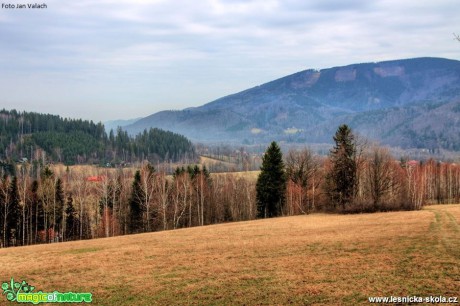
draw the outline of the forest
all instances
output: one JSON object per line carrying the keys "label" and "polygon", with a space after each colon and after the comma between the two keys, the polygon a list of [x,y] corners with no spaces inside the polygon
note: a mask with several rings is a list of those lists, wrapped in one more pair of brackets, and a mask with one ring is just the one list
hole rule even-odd
{"label": "forest", "polygon": [[195,155],[192,143],[186,137],[171,132],[153,128],[133,136],[131,136],[120,128],[115,131],[111,130],[106,134],[103,124],[79,119],[69,119],[54,115],[29,112],[23,112],[0,110],[0,161],[20,160],[57,162],[69,165],[80,164],[121,164],[132,163],[146,159],[156,162],[166,160],[177,161],[185,158],[194,159]]}
{"label": "forest", "polygon": [[368,145],[355,136],[347,126],[340,126],[333,138],[335,143],[328,156],[318,156],[307,148],[299,150],[290,149],[284,156],[275,141],[270,145],[262,159],[261,171],[256,180],[249,175],[229,173],[210,173],[205,166],[194,164],[177,165],[172,175],[168,173],[166,165],[161,163],[154,164],[144,161],[138,167],[114,168],[87,166],[58,167],[51,165],[38,166],[37,171],[32,171],[34,163],[26,162],[17,164],[7,171],[2,168],[0,187],[0,230],[2,247],[47,243],[96,238],[173,229],[268,217],[308,214],[315,212],[354,213],[399,210],[418,210],[427,204],[439,204],[458,203],[460,199],[460,165],[436,161],[432,159],[422,161],[394,159],[386,148],[375,145]]}

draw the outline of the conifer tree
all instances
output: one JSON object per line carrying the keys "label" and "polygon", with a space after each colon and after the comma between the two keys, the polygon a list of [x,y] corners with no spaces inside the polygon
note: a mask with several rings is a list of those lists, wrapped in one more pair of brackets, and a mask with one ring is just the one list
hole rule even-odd
{"label": "conifer tree", "polygon": [[31,185],[30,189],[31,195],[31,214],[32,218],[31,227],[32,233],[31,242],[36,243],[38,242],[38,233],[40,230],[44,230],[43,215],[44,214],[43,210],[43,206],[40,200],[39,191],[39,184],[37,180],[34,180]]}
{"label": "conifer tree", "polygon": [[356,176],[357,166],[355,156],[356,158],[356,146],[354,136],[350,128],[345,123],[338,128],[334,137],[333,137],[335,144],[330,153],[330,158],[332,166],[326,177],[326,190],[332,200],[334,205],[338,204],[345,210],[346,205],[352,202],[354,198],[354,191],[357,178]]}
{"label": "conifer tree", "polygon": [[138,169],[135,174],[134,179],[132,186],[132,190],[131,195],[129,202],[130,213],[129,216],[129,233],[137,233],[142,232],[143,226],[143,208],[142,204],[145,196],[141,184],[141,175]]}
{"label": "conifer tree", "polygon": [[76,213],[75,209],[73,205],[73,199],[72,194],[69,194],[67,200],[66,208],[65,213],[66,217],[65,224],[65,239],[68,240],[75,240],[78,236],[79,221],[76,215]]}
{"label": "conifer tree", "polygon": [[286,178],[282,156],[280,148],[276,142],[272,142],[264,154],[262,161],[261,172],[259,175],[256,186],[257,212],[257,216],[261,218],[281,216],[285,202],[286,182]]}
{"label": "conifer tree", "polygon": [[17,239],[19,234],[20,214],[20,206],[19,204],[20,200],[17,182],[17,178],[18,177],[14,176],[10,184],[8,192],[9,209],[8,214],[7,222],[6,239],[6,243],[11,246],[16,245],[17,243]]}
{"label": "conifer tree", "polygon": [[53,233],[56,235],[61,232],[62,224],[63,220],[64,204],[65,199],[62,180],[59,177],[56,181],[55,186],[55,193],[53,213],[53,227],[55,232]]}

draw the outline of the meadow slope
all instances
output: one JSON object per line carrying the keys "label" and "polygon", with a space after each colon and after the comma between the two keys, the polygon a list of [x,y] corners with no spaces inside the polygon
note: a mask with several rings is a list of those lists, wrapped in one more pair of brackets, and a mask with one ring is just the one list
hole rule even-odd
{"label": "meadow slope", "polygon": [[[211,304],[215,305],[318,304],[354,305],[367,302],[367,296],[387,296],[426,295],[460,296],[460,205],[428,206],[420,211],[380,213],[353,215],[333,215],[319,214],[215,225],[195,228],[76,242],[0,249],[0,281],[8,281],[12,276],[17,280],[25,280],[44,292],[93,292],[93,305],[156,305]],[[0,304],[8,306],[5,296],[0,296]]]}

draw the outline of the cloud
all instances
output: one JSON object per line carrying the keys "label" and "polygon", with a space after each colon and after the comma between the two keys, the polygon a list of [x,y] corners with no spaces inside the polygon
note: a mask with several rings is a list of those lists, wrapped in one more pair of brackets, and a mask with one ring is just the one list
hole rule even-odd
{"label": "cloud", "polygon": [[[99,120],[144,116],[163,109],[175,109],[199,105],[228,94],[307,68],[324,68],[358,62],[375,61],[422,56],[458,58],[459,45],[452,41],[452,32],[460,32],[460,22],[457,17],[458,5],[456,1],[444,0],[433,2],[382,0],[378,1],[266,0],[145,1],[139,0],[65,1],[49,0],[45,10],[0,10],[0,35],[2,39],[0,51],[1,79],[0,88],[4,97],[1,105],[8,108],[31,109]],[[24,86],[33,86],[35,94],[23,90]],[[95,102],[104,106],[94,109]]]}

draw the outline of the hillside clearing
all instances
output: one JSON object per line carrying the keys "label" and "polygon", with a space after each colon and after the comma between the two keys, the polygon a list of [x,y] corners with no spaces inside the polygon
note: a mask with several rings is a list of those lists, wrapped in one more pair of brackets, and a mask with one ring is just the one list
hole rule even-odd
{"label": "hillside clearing", "polygon": [[245,179],[249,182],[255,183],[257,180],[260,173],[259,169],[256,171],[249,171],[233,172],[217,173],[213,173],[211,174],[211,178],[222,178],[229,177],[227,178],[241,179],[239,178]]}
{"label": "hillside clearing", "polygon": [[209,167],[213,165],[220,164],[221,164],[229,168],[235,168],[238,166],[234,163],[222,160],[215,158],[204,156],[200,156],[200,164]]}
{"label": "hillside clearing", "polygon": [[[319,214],[224,224],[195,228],[49,245],[10,248],[0,250],[0,280],[24,280],[44,292],[93,292],[93,303],[98,305],[243,304],[348,304],[367,303],[367,296],[460,296],[460,205],[428,206],[421,211],[381,213],[354,215],[333,215]],[[7,302],[2,295],[2,304]]]}

